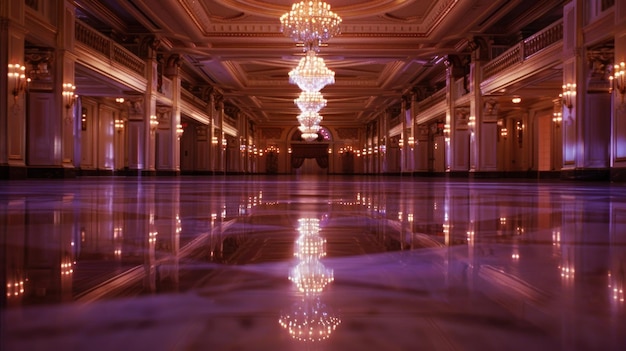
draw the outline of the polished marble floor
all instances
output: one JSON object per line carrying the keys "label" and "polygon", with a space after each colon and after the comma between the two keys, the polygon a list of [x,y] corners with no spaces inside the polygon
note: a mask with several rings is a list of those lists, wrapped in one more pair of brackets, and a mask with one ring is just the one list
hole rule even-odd
{"label": "polished marble floor", "polygon": [[626,279],[626,186],[621,184],[523,180],[513,181],[442,179],[402,177],[277,176],[217,176],[161,178],[81,178],[69,180],[0,181],[0,232],[2,236],[3,292],[0,350],[28,350],[408,350],[626,350],[626,307],[623,290]]}

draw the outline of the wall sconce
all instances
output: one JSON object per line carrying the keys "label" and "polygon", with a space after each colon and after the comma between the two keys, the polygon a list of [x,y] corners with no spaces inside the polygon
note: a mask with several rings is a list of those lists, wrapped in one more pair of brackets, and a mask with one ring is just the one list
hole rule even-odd
{"label": "wall sconce", "polygon": [[576,84],[571,84],[569,83],[562,86],[563,92],[560,96],[561,96],[564,107],[565,106],[571,111],[572,107],[573,109],[576,93]]}
{"label": "wall sconce", "polygon": [[125,99],[122,97],[117,97],[119,98],[115,98],[116,103],[124,103]]}
{"label": "wall sconce", "polygon": [[553,112],[553,116],[552,120],[555,124],[556,127],[559,128],[562,121],[562,112],[558,111],[560,112]]}
{"label": "wall sconce", "polygon": [[116,119],[114,122],[114,126],[116,131],[119,133],[121,133],[123,131],[124,127],[124,121],[121,119]]}
{"label": "wall sconce", "polygon": [[408,138],[408,145],[411,149],[415,146],[415,142],[414,137],[410,136]]}
{"label": "wall sconce", "polygon": [[63,101],[64,105],[67,110],[71,109],[77,97],[75,93],[76,86],[70,83],[64,83],[63,85],[63,89],[62,93],[63,97]]}
{"label": "wall sconce", "polygon": [[[443,130],[444,140],[447,142],[451,141],[450,140],[450,136],[451,128],[449,124],[445,124]],[[471,122],[472,124],[473,127],[473,122]],[[471,120],[471,117],[470,118]]]}
{"label": "wall sconce", "polygon": [[504,138],[505,139],[507,139],[508,133],[508,131],[506,127],[502,127],[500,131],[500,136]]}
{"label": "wall sconce", "polygon": [[274,145],[270,145],[270,146],[266,148],[265,152],[268,153],[273,153],[278,154],[280,153],[280,149],[276,146]]}
{"label": "wall sconce", "polygon": [[608,78],[611,80],[611,90],[617,91],[621,96],[621,103],[624,104],[624,96],[626,93],[626,71],[625,67],[626,65],[624,61],[619,64],[614,65],[614,74]]}
{"label": "wall sconce", "polygon": [[516,96],[512,98],[512,102],[513,104],[517,104],[521,103],[521,97]]}
{"label": "wall sconce", "polygon": [[150,129],[151,133],[153,133],[155,132],[157,128],[159,123],[156,115],[152,115],[151,114],[149,123],[150,125]]}
{"label": "wall sconce", "polygon": [[30,78],[27,79],[25,73],[25,66],[17,64],[8,64],[8,78],[9,84],[13,84],[9,88],[11,91],[16,103],[19,97],[19,95],[27,89],[27,85],[30,81]]}
{"label": "wall sconce", "polygon": [[83,107],[81,110],[81,129],[82,131],[86,131],[87,129],[87,115],[88,111],[87,109]]}
{"label": "wall sconce", "polygon": [[182,124],[177,124],[176,131],[177,137],[179,140],[182,136],[184,132],[184,130]]}
{"label": "wall sconce", "polygon": [[467,125],[468,125],[469,128],[473,129],[475,127],[475,123],[476,117],[474,116],[469,116]]}

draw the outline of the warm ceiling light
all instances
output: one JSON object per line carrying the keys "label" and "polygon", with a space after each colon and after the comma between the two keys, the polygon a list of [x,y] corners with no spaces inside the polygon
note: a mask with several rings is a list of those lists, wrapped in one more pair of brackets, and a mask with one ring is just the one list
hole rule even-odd
{"label": "warm ceiling light", "polygon": [[334,72],[326,67],[323,58],[316,56],[314,51],[309,51],[299,62],[298,66],[289,72],[289,79],[290,83],[299,85],[300,90],[312,92],[319,91],[328,84],[333,84],[335,81],[334,76]]}
{"label": "warm ceiling light", "polygon": [[343,19],[330,10],[330,5],[322,1],[316,0],[306,0],[298,3],[294,3],[291,10],[280,17],[281,25],[281,31],[287,36],[291,37],[294,41],[304,43],[305,50],[318,50],[320,45],[328,40],[332,37],[340,33],[340,25]]}
{"label": "warm ceiling light", "polygon": [[318,112],[327,105],[327,100],[323,98],[322,94],[317,91],[309,92],[311,91],[302,91],[299,96],[299,98],[294,100],[294,102],[299,108],[303,112],[307,111]]}
{"label": "warm ceiling light", "polygon": [[519,97],[514,97],[513,96],[512,101],[515,104],[519,104],[521,102],[521,98]]}
{"label": "warm ceiling light", "polygon": [[298,122],[303,126],[310,127],[315,125],[319,125],[323,118],[317,112],[311,111],[307,111],[303,112],[299,115],[297,117]]}

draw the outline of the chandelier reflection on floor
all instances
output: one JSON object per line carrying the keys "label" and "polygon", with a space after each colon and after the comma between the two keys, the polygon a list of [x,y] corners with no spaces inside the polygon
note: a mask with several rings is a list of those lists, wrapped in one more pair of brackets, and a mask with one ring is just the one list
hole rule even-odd
{"label": "chandelier reflection on floor", "polygon": [[327,268],[319,260],[326,255],[326,240],[319,235],[320,227],[318,218],[302,218],[298,220],[299,225],[298,230],[300,235],[295,243],[294,256],[298,258],[299,262],[290,273],[289,278],[296,286],[298,291],[301,295],[301,300],[294,304],[288,313],[282,314],[279,320],[279,324],[288,331],[291,337],[299,341],[312,342],[320,341],[328,338],[342,321],[321,301],[321,295],[323,291],[334,279],[332,270]]}

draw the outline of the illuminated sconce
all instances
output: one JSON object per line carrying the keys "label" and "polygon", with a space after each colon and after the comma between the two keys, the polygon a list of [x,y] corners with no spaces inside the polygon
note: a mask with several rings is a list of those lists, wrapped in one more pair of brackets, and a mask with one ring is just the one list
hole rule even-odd
{"label": "illuminated sconce", "polygon": [[469,116],[468,121],[468,127],[473,129],[475,127],[475,123],[476,117],[474,116]]}
{"label": "illuminated sconce", "polygon": [[330,146],[328,149],[328,154],[332,154],[333,152],[333,150]]}
{"label": "illuminated sconce", "polygon": [[346,147],[341,147],[338,151],[339,154],[349,153],[353,153],[354,151],[352,146],[344,146]]}
{"label": "illuminated sconce", "polygon": [[77,97],[75,93],[76,86],[71,83],[64,83],[62,92],[63,100],[64,105],[67,110],[71,109],[74,104]]}
{"label": "illuminated sconce", "polygon": [[512,98],[512,103],[517,104],[521,103],[521,97],[516,96]]}
{"label": "illuminated sconce", "polygon": [[409,136],[408,139],[408,145],[411,149],[412,148],[415,146],[415,141],[413,136]]}
{"label": "illuminated sconce", "polygon": [[213,136],[212,139],[212,143],[213,145],[217,145],[218,143],[218,138],[215,136]]}
{"label": "illuminated sconce", "polygon": [[87,109],[83,107],[81,111],[81,129],[82,131],[86,131],[87,129]]}
{"label": "illuminated sconce", "polygon": [[116,119],[114,122],[114,127],[117,132],[120,133],[123,131],[124,127],[124,121],[121,119]]}
{"label": "illuminated sconce", "polygon": [[557,128],[561,126],[560,125],[562,121],[562,114],[559,110],[559,112],[553,112],[553,116],[552,120]]}
{"label": "illuminated sconce", "polygon": [[124,103],[125,99],[123,97],[119,97],[114,100],[118,103]]}
{"label": "illuminated sconce", "polygon": [[[445,142],[449,142],[450,140],[450,133],[451,129],[449,124],[445,124],[443,129],[443,133]],[[470,122],[472,125],[473,126],[473,122]]]}
{"label": "illuminated sconce", "polygon": [[184,130],[182,124],[177,124],[176,131],[177,138],[180,139],[182,136],[184,132]]}
{"label": "illuminated sconce", "polygon": [[8,64],[8,78],[9,84],[13,85],[8,87],[11,91],[16,103],[19,97],[19,95],[27,89],[27,85],[30,81],[30,78],[27,79],[25,73],[25,66],[18,64]]}
{"label": "illuminated sconce", "polygon": [[504,138],[505,139],[506,139],[508,135],[508,131],[506,127],[502,127],[500,131],[500,136]]}
{"label": "illuminated sconce", "polygon": [[150,125],[150,130],[153,134],[155,132],[159,124],[158,120],[156,115],[152,115],[151,114],[149,123]]}
{"label": "illuminated sconce", "polygon": [[571,84],[569,83],[562,86],[563,91],[561,95],[563,105],[567,107],[570,111],[574,107],[574,103],[576,94],[576,84]]}
{"label": "illuminated sconce", "polygon": [[624,104],[624,97],[626,93],[626,71],[625,67],[626,65],[624,61],[619,64],[614,65],[614,74],[608,78],[611,80],[611,90],[617,91],[621,96],[621,103]]}
{"label": "illuminated sconce", "polygon": [[265,152],[268,153],[273,153],[278,154],[280,153],[280,149],[276,146],[274,145],[270,145],[270,146],[266,148]]}

